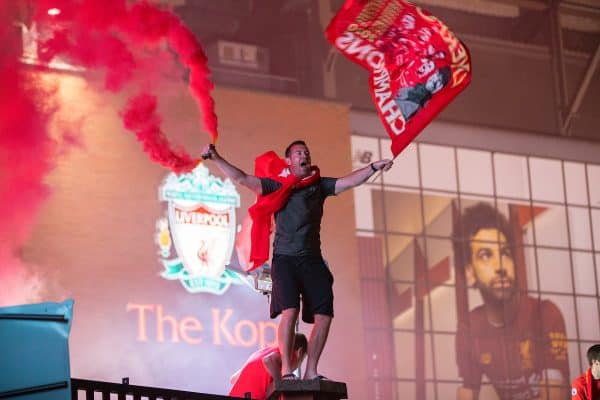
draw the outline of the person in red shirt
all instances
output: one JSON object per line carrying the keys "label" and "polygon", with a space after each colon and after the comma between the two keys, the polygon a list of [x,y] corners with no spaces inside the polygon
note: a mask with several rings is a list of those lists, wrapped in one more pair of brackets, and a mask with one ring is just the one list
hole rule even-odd
{"label": "person in red shirt", "polygon": [[[259,350],[252,354],[241,368],[237,372],[233,374],[230,380],[233,385],[228,396],[239,397],[244,397],[246,393],[250,393],[251,398],[260,400],[265,399],[273,383],[281,379],[281,355],[277,346],[269,347]],[[307,340],[304,334],[295,333],[292,357],[292,367],[296,369],[300,366],[307,350]]]}
{"label": "person in red shirt", "polygon": [[586,372],[574,380],[572,383],[571,395],[573,400],[589,400],[600,399],[600,344],[596,344],[587,349],[587,357],[590,367]]}
{"label": "person in red shirt", "polygon": [[565,323],[562,314],[556,305],[548,300],[542,300],[520,292],[516,280],[513,232],[505,216],[487,203],[480,203],[466,209],[454,228],[454,257],[457,268],[465,273],[468,283],[478,288],[483,300],[483,304],[471,310],[465,320],[459,321],[456,339],[456,353],[458,369],[463,382],[457,393],[458,400],[473,400],[478,398],[483,375],[487,377],[501,400],[564,399],[567,395],[567,381],[569,373]]}

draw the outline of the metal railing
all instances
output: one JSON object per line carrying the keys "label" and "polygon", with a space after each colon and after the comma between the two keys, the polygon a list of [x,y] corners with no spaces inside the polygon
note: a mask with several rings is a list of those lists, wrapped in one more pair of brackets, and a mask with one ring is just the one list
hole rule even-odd
{"label": "metal railing", "polygon": [[99,397],[103,400],[109,400],[113,399],[122,400],[220,400],[233,400],[241,398],[210,394],[205,394],[185,391],[144,386],[130,385],[128,378],[124,378],[122,383],[114,383],[72,378],[71,381],[71,399],[76,400],[83,398],[86,400],[93,400]]}

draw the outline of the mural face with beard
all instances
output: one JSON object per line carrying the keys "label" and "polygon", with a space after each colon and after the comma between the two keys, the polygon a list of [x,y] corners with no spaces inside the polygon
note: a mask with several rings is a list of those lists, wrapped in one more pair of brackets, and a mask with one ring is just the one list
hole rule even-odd
{"label": "mural face with beard", "polygon": [[466,267],[467,276],[472,283],[475,283],[480,290],[486,302],[490,301],[501,302],[512,298],[516,291],[515,276],[515,266],[512,252],[503,233],[494,228],[485,228],[478,231],[470,238],[471,258]]}

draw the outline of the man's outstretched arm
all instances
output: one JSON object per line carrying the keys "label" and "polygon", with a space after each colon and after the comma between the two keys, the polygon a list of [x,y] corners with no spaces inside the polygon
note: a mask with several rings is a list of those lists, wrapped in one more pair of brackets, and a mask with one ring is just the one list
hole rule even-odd
{"label": "man's outstretched arm", "polygon": [[388,159],[376,161],[364,167],[354,171],[348,175],[338,179],[335,186],[335,193],[336,195],[345,191],[353,188],[365,182],[379,170],[386,171],[390,169],[393,164],[393,161]]}
{"label": "man's outstretched arm", "polygon": [[258,195],[262,195],[262,187],[260,179],[253,175],[249,175],[220,156],[214,145],[206,145],[202,152],[203,158],[212,160],[226,176],[235,182],[248,188]]}

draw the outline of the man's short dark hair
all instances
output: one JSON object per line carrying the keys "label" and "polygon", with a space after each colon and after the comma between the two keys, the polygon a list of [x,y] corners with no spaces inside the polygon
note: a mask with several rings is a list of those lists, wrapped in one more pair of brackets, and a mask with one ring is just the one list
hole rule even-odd
{"label": "man's short dark hair", "polygon": [[587,357],[590,367],[595,359],[596,360],[600,361],[600,344],[595,344],[590,347],[587,351]]}
{"label": "man's short dark hair", "polygon": [[286,147],[285,152],[285,156],[287,159],[290,155],[291,149],[294,145],[302,145],[306,147],[308,147],[304,141],[302,140],[296,140],[294,141]]}
{"label": "man's short dark hair", "polygon": [[307,339],[305,335],[300,333],[295,334],[293,350],[295,351],[299,349],[300,348],[302,348],[305,354],[307,351]]}
{"label": "man's short dark hair", "polygon": [[[454,260],[455,264],[460,270],[464,270],[465,266],[471,262],[471,239],[475,234],[482,229],[496,229],[503,234],[512,250],[514,245],[513,233],[509,223],[506,217],[489,204],[480,202],[475,205],[465,209],[462,215],[454,222],[453,231],[453,240]],[[514,251],[510,252],[514,255]]]}

